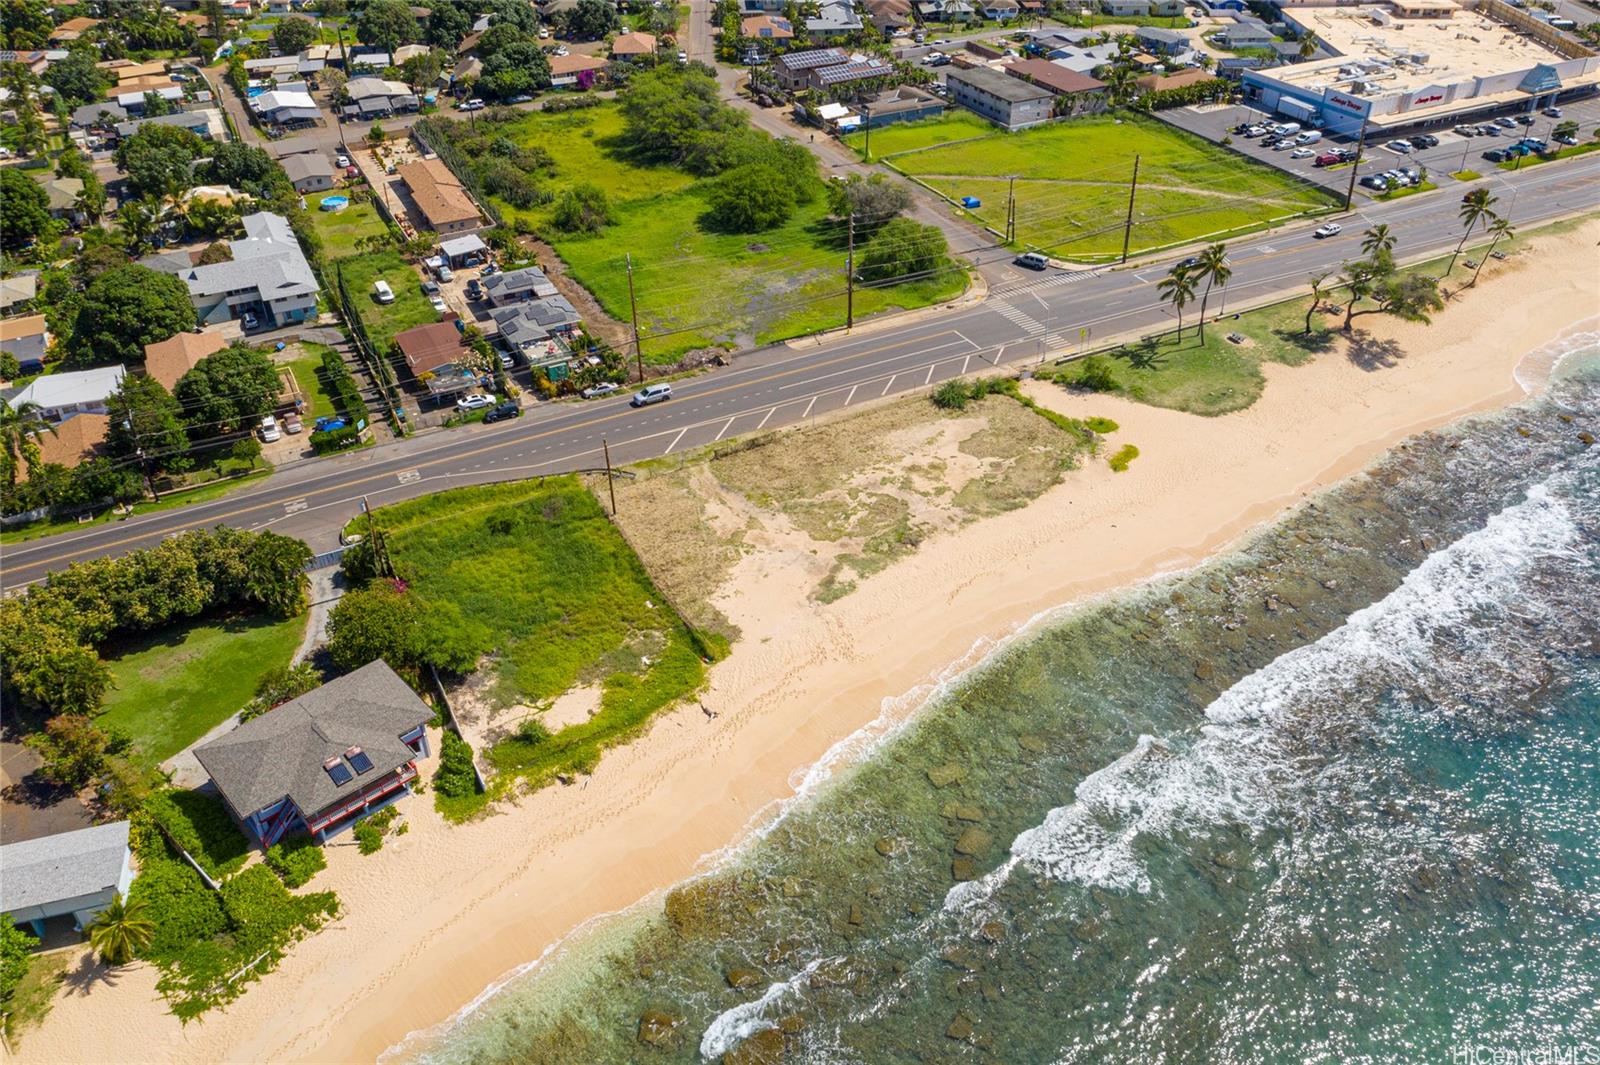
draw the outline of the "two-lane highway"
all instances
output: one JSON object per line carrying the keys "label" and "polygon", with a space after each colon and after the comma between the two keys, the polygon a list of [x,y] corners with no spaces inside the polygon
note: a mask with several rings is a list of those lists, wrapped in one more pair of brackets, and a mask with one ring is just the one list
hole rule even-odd
{"label": "two-lane highway", "polygon": [[[1085,333],[1092,348],[1116,336],[1171,327],[1172,311],[1157,300],[1156,283],[1168,266],[1157,264],[1120,270],[1034,273],[1011,268],[993,285],[989,299],[966,308],[868,327],[852,335],[770,347],[740,356],[733,368],[675,383],[672,400],[636,411],[624,394],[599,402],[542,404],[513,422],[422,435],[346,456],[300,462],[279,469],[266,483],[224,498],[0,548],[0,585],[14,589],[76,560],[125,552],[187,529],[224,524],[247,529],[267,528],[304,538],[317,551],[328,550],[364,495],[377,505],[456,486],[547,474],[600,465],[603,440],[617,464],[685,451],[751,432],[775,428],[1000,365],[1016,366],[1076,350]],[[1458,199],[1434,194],[1368,206],[1345,220],[1343,235],[1316,242],[1305,225],[1230,243],[1233,278],[1226,290],[1225,307],[1239,308],[1305,287],[1309,277],[1357,255],[1361,229],[1380,220],[1392,227],[1400,256],[1412,260],[1450,250],[1459,236]],[[1491,176],[1500,209],[1520,225],[1600,207],[1600,154]]]}

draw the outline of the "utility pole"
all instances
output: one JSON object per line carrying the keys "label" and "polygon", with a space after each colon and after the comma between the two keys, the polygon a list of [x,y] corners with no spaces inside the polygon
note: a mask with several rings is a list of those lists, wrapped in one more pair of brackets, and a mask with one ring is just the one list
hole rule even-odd
{"label": "utility pole", "polygon": [[1136,153],[1132,174],[1125,226],[1124,238],[1121,258],[1121,262],[1125,264],[1128,257],[1134,213],[1135,200],[1140,162],[1140,156]]}
{"label": "utility pole", "polygon": [[1352,163],[1350,178],[1344,205],[1344,212],[1350,212],[1359,168],[1363,156],[1365,140],[1368,124],[1368,117],[1364,116],[1358,138],[1355,158]]}
{"label": "utility pole", "polygon": [[1015,210],[1014,187],[1016,179],[1014,175],[1009,178],[1008,189],[1008,199],[1006,229],[1006,239],[1008,243],[1015,239]]}
{"label": "utility pole", "polygon": [[854,214],[853,209],[849,214],[847,220],[847,329],[853,328],[853,298],[854,276]]}
{"label": "utility pole", "polygon": [[870,113],[870,107],[864,104],[862,108],[864,118],[863,122],[865,137],[865,162],[870,164],[872,160],[870,149],[870,132],[871,128]]}
{"label": "utility pole", "polygon": [[609,449],[607,440],[603,437],[602,443],[605,460],[607,480],[613,518],[617,515],[617,508],[614,489],[614,482],[612,466],[609,457]]}
{"label": "utility pole", "polygon": [[642,351],[639,334],[638,321],[631,258],[631,252],[626,253],[626,259],[633,342],[635,350],[636,362],[640,383],[644,383],[645,377],[642,365]]}

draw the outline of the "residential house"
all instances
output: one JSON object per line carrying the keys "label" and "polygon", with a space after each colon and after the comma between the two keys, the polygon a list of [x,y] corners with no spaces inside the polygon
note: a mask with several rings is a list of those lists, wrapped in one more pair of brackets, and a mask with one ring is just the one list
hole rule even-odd
{"label": "residential house", "polygon": [[440,251],[451,266],[457,268],[481,261],[487,250],[487,244],[475,233],[441,242]]}
{"label": "residential house", "polygon": [[0,845],[0,866],[6,874],[0,880],[0,911],[8,915],[16,925],[28,925],[41,941],[47,936],[47,921],[70,916],[75,930],[84,932],[103,909],[119,896],[125,897],[133,880],[128,821],[119,821]]}
{"label": "residential house", "polygon": [[582,89],[594,85],[599,75],[608,65],[608,61],[602,58],[573,53],[565,56],[549,56],[552,88],[576,87]]}
{"label": "residential house", "polygon": [[58,61],[50,57],[54,51],[64,58],[67,53],[63,50],[53,50],[49,52],[37,50],[31,51],[20,51],[9,49],[0,49],[0,63],[19,63],[35,76],[42,76],[52,62]]}
{"label": "residential house", "polygon": [[791,40],[794,35],[791,23],[783,17],[763,14],[745,17],[741,23],[741,35],[747,38],[762,40]]}
{"label": "residential house", "polygon": [[1141,48],[1150,53],[1163,56],[1179,56],[1191,50],[1189,39],[1183,34],[1176,31],[1157,27],[1140,26],[1136,31],[1136,36]]}
{"label": "residential house", "polygon": [[[40,465],[56,465],[71,469],[90,459],[98,456],[109,435],[110,415],[96,413],[80,413],[70,417],[56,425],[54,433],[45,434],[38,439]],[[19,477],[27,479],[28,469],[19,470]]]}
{"label": "residential house", "polygon": [[[35,315],[0,319],[0,350],[12,355],[17,359],[22,373],[36,373],[40,371],[51,341],[44,315]],[[7,279],[8,284],[19,279]]]}
{"label": "residential house", "polygon": [[1150,7],[1150,14],[1155,17],[1176,17],[1185,15],[1188,7],[1188,0],[1151,0]]}
{"label": "residential house", "polygon": [[1088,74],[1113,62],[1118,53],[1117,45],[1110,43],[1085,48],[1064,50],[1050,53],[1052,62],[1079,73]]}
{"label": "residential house", "polygon": [[741,11],[746,14],[761,13],[782,13],[786,6],[785,0],[742,0]]}
{"label": "residential house", "polygon": [[[1302,45],[1300,41],[1279,41],[1275,40],[1269,46],[1272,50],[1278,62],[1282,64],[1299,63],[1307,60],[1300,55]],[[1318,42],[1318,47],[1310,58],[1327,58],[1327,53],[1323,51]]]}
{"label": "residential house", "polygon": [[262,211],[240,219],[247,237],[230,241],[233,261],[187,267],[176,274],[185,283],[202,324],[214,324],[252,314],[269,326],[279,326],[316,319],[317,311],[318,282],[286,218]]}
{"label": "residential house", "polygon": [[306,831],[321,843],[409,793],[409,782],[417,776],[416,760],[428,754],[426,727],[434,712],[383,660],[377,660],[242,724],[225,735],[196,747],[194,753],[232,812],[264,849],[291,832]]}
{"label": "residential house", "polygon": [[1181,88],[1211,79],[1214,75],[1204,70],[1196,67],[1164,75],[1149,75],[1135,79],[1135,86],[1142,93]]}
{"label": "residential house", "polygon": [[101,24],[102,20],[85,17],[74,17],[63,22],[54,28],[48,39],[49,43],[63,45],[79,39],[85,34]]}
{"label": "residential house", "polygon": [[1021,11],[1020,4],[1013,0],[985,0],[980,9],[985,19],[1000,21],[1009,21],[1020,17]]}
{"label": "residential house", "polygon": [[781,87],[789,91],[797,91],[807,87],[810,71],[827,66],[837,66],[849,63],[851,59],[844,52],[836,48],[804,50],[786,53],[775,58],[772,64],[772,72]]}
{"label": "residential house", "polygon": [[970,69],[952,68],[946,76],[946,83],[952,101],[1011,131],[1027,128],[1048,122],[1052,116],[1054,95],[1051,91],[989,67],[975,67]]}
{"label": "residential house", "polygon": [[168,61],[163,59],[140,63],[127,59],[116,59],[96,63],[97,67],[108,72],[114,77],[119,85],[136,79],[162,77],[167,74]]}
{"label": "residential house", "polygon": [[866,0],[865,5],[869,19],[878,31],[887,36],[910,28],[914,21],[912,11],[911,0]]}
{"label": "residential house", "polygon": [[314,124],[320,117],[320,111],[310,94],[303,91],[273,90],[261,94],[250,101],[251,108],[262,122],[275,126],[298,126]]}
{"label": "residential house", "polygon": [[412,58],[426,55],[432,50],[428,45],[420,44],[407,44],[396,48],[392,54],[393,65],[397,67],[401,66]]}
{"label": "residential house", "polygon": [[507,352],[521,352],[531,365],[538,366],[564,362],[570,357],[571,341],[581,324],[581,315],[565,297],[557,295],[493,309],[491,316],[497,326],[500,344]]}
{"label": "residential house", "polygon": [[1100,0],[1100,6],[1106,15],[1128,17],[1144,17],[1150,14],[1150,0]]}
{"label": "residential house", "polygon": [[296,191],[303,195],[332,188],[335,182],[332,165],[327,157],[319,151],[289,156],[281,160],[281,164]]}
{"label": "residential house", "polygon": [[88,214],[79,208],[79,202],[84,190],[84,180],[77,178],[53,178],[42,183],[49,198],[48,209],[53,218],[66,221],[75,227],[84,225],[88,220]]}
{"label": "residential house", "polygon": [[468,389],[476,385],[476,376],[466,366],[466,358],[472,351],[464,335],[459,316],[450,312],[443,320],[411,328],[395,334],[394,342],[414,378],[427,386],[431,395],[438,398]]}
{"label": "residential house", "polygon": [[611,54],[614,59],[632,61],[649,59],[655,56],[657,49],[657,38],[653,35],[641,32],[628,32],[617,35],[614,39],[611,48]]}
{"label": "residential house", "polygon": [[917,121],[942,116],[946,107],[945,102],[932,94],[916,87],[902,85],[882,92],[872,99],[861,104],[863,125],[870,128],[877,128],[899,122]]}
{"label": "residential house", "polygon": [[433,158],[404,164],[398,168],[398,173],[425,225],[442,236],[465,233],[482,227],[482,219],[477,206],[466,189],[441,159]]}
{"label": "residential house", "polygon": [[351,102],[342,109],[342,114],[348,119],[368,120],[388,116],[392,114],[416,111],[420,106],[417,96],[402,82],[372,77],[356,77],[349,80],[345,86],[345,92]]}
{"label": "residential house", "polygon": [[952,23],[967,23],[977,20],[978,13],[974,5],[964,0],[918,0],[915,8],[923,20]]}
{"label": "residential house", "polygon": [[892,64],[875,56],[870,58],[857,60],[838,65],[811,69],[808,73],[807,85],[810,89],[820,92],[834,89],[838,86],[861,82],[866,82],[894,76],[895,71]]}
{"label": "residential house", "polygon": [[128,120],[128,111],[112,101],[98,101],[77,107],[72,113],[70,122],[73,127],[86,129],[95,128],[110,130],[115,124]]}
{"label": "residential house", "polygon": [[109,398],[118,391],[126,372],[123,366],[117,365],[67,373],[55,373],[37,377],[12,398],[13,407],[26,403],[37,404],[44,419],[59,423],[81,413],[107,414]]}
{"label": "residential house", "polygon": [[376,71],[380,72],[395,65],[391,56],[388,52],[375,51],[357,52],[353,51],[348,56],[347,65],[350,72],[363,71]]}
{"label": "residential house", "polygon": [[1245,48],[1269,48],[1275,38],[1268,27],[1257,19],[1241,18],[1231,25],[1226,26],[1215,34],[1214,39],[1219,46],[1233,50]]}
{"label": "residential house", "polygon": [[1253,55],[1247,56],[1229,56],[1218,58],[1215,63],[1212,72],[1217,77],[1231,78],[1236,80],[1241,79],[1245,71],[1266,69],[1278,65],[1276,58],[1269,58]]}
{"label": "residential house", "polygon": [[486,301],[492,307],[501,307],[530,300],[552,298],[559,294],[558,290],[543,271],[535,266],[494,274],[482,281]]}
{"label": "residential house", "polygon": [[805,19],[807,33],[814,39],[847,36],[860,32],[863,28],[863,23],[851,0],[826,0],[820,6],[816,15]]}
{"label": "residential house", "polygon": [[115,125],[115,134],[120,139],[126,139],[146,125],[167,125],[187,129],[206,140],[216,142],[227,141],[227,127],[220,111],[213,108],[203,108],[198,110],[177,112],[171,114],[146,118],[133,118]]}
{"label": "residential house", "polygon": [[202,359],[223,349],[226,343],[220,333],[213,331],[184,331],[165,340],[146,345],[144,349],[145,358],[144,369],[146,374],[160,383],[170,392],[182,376],[199,364]]}
{"label": "residential house", "polygon": [[131,115],[143,115],[147,108],[147,95],[153,95],[175,106],[180,105],[184,98],[184,89],[182,85],[168,84],[163,86],[124,91],[122,87],[112,90],[112,98]]}
{"label": "residential house", "polygon": [[33,301],[37,293],[37,274],[26,273],[0,279],[0,311],[9,311],[14,307]]}
{"label": "residential house", "polygon": [[244,61],[244,66],[249,79],[296,79],[299,75],[302,62],[311,62],[296,54],[249,59]]}
{"label": "residential house", "polygon": [[1048,90],[1058,98],[1052,108],[1057,117],[1102,113],[1108,106],[1105,83],[1050,61],[1039,59],[1029,59],[1014,62],[1004,69],[1007,74]]}
{"label": "residential house", "polygon": [[1023,51],[1031,55],[1039,55],[1048,58],[1057,58],[1056,53],[1076,48],[1085,40],[1096,38],[1101,35],[1093,31],[1078,29],[1037,30],[1023,46]]}

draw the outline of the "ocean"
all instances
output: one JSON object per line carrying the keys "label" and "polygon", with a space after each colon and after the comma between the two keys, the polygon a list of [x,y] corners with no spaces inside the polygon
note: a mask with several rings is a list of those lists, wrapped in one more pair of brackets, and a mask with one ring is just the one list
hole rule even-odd
{"label": "ocean", "polygon": [[400,1042],[386,1058],[444,1063],[577,1062],[1058,1063],[1116,1061],[1308,1062],[1474,1060],[1494,1047],[1600,1063],[1600,450],[1581,434],[1600,434],[1600,342],[1588,334],[1536,400],[1408,440],[1366,470],[1255,533],[1240,550],[1200,567],[1056,613],[945,686],[904,725],[880,737],[701,876],[590,928],[483,996],[449,1024]]}

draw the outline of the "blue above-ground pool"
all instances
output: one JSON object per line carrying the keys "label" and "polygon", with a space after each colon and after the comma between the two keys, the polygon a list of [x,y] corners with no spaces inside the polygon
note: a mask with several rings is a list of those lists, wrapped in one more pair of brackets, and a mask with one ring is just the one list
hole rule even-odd
{"label": "blue above-ground pool", "polygon": [[319,203],[320,210],[334,212],[345,209],[348,205],[349,201],[348,197],[341,195],[324,197]]}

